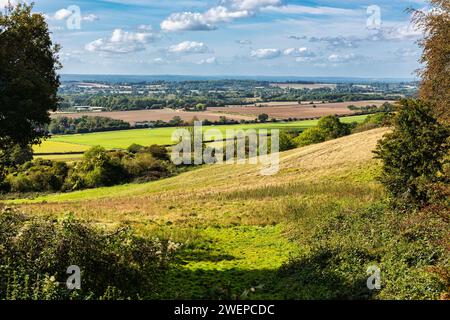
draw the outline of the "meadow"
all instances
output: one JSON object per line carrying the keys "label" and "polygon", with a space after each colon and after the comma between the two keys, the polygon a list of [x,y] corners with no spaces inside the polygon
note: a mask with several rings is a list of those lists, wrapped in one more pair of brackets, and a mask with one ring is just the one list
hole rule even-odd
{"label": "meadow", "polygon": [[[419,236],[416,240],[405,236],[412,232],[408,217],[399,222],[397,213],[389,211],[383,186],[376,180],[382,170],[379,161],[374,158],[373,151],[378,141],[390,129],[380,128],[321,143],[280,153],[280,171],[272,176],[260,176],[260,165],[237,164],[205,165],[170,178],[141,184],[128,184],[64,193],[34,195],[27,198],[1,201],[0,205],[6,205],[36,217],[50,217],[62,219],[68,214],[111,231],[130,227],[138,235],[145,238],[159,237],[182,244],[175,254],[176,258],[162,278],[160,289],[155,293],[142,292],[143,297],[156,299],[438,299],[446,287],[429,271],[430,257],[441,254],[437,246],[428,246]],[[383,290],[371,293],[366,286],[367,268],[374,264],[383,270]],[[433,229],[438,226],[430,219]]]}
{"label": "meadow", "polygon": [[82,219],[111,228],[123,225],[131,226],[141,234],[155,234],[183,243],[179,256],[179,263],[167,275],[165,289],[157,298],[298,298],[311,297],[306,289],[292,288],[291,280],[279,270],[292,259],[306,254],[309,249],[291,238],[294,227],[291,223],[293,215],[303,215],[306,220],[338,207],[353,211],[383,198],[382,188],[374,179],[377,172],[377,162],[373,159],[371,151],[386,129],[377,129],[320,144],[281,153],[281,170],[277,175],[264,177],[259,174],[259,166],[247,164],[203,166],[175,177],[144,184],[131,184],[59,194],[44,195],[31,199],[20,199],[4,202],[34,215],[49,214],[58,218],[69,212]]}
{"label": "meadow", "polygon": [[[125,149],[130,145],[134,143],[146,146],[155,144],[160,145],[170,145],[175,143],[171,138],[173,133],[176,128],[138,129],[81,134],[65,135],[56,135],[39,145],[34,147],[36,156],[47,158],[56,156],[61,159],[74,158],[74,156],[63,156],[60,154],[86,151],[90,146],[100,145],[108,149]],[[232,129],[236,130],[259,129],[297,130],[301,131],[317,125],[318,120],[304,120],[304,121],[269,123],[248,124],[213,126],[203,126],[204,131],[212,128],[219,129],[224,135],[227,130]],[[342,117],[341,121],[347,123],[356,122],[362,122],[367,116]]]}

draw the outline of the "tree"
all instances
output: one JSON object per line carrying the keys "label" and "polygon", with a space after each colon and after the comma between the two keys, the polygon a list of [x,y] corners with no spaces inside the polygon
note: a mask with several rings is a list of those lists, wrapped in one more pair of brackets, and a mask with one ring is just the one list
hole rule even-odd
{"label": "tree", "polygon": [[264,123],[265,122],[269,119],[269,116],[267,114],[263,113],[263,114],[258,115],[258,119],[259,121]]}
{"label": "tree", "polygon": [[37,143],[46,135],[42,127],[50,122],[49,110],[56,110],[58,101],[57,91],[60,84],[59,77],[56,72],[59,67],[58,56],[59,47],[52,43],[47,24],[43,15],[31,13],[32,5],[19,4],[15,7],[8,6],[4,14],[0,14],[0,150],[14,144],[25,145]]}
{"label": "tree", "polygon": [[324,133],[317,127],[312,127],[314,128],[309,128],[304,131],[294,140],[296,144],[300,147],[301,147],[322,142],[326,141]]}
{"label": "tree", "polygon": [[439,120],[446,123],[450,123],[450,110],[449,106],[450,100],[450,47],[449,43],[450,35],[450,2],[447,0],[430,0],[431,9],[426,12],[422,11],[414,11],[413,20],[419,28],[425,30],[425,38],[419,42],[424,51],[420,61],[425,65],[423,69],[419,71],[422,81],[420,92],[421,99],[426,99],[434,103],[433,110]]}
{"label": "tree", "polygon": [[423,207],[430,204],[430,200],[434,197],[433,186],[438,183],[450,183],[443,170],[446,155],[449,149],[448,139],[450,135],[449,127],[439,123],[433,114],[432,103],[416,100],[401,100],[399,109],[393,120],[394,131],[386,135],[379,143],[375,152],[378,158],[383,161],[383,171],[381,180],[390,194],[394,205]]}
{"label": "tree", "polygon": [[339,138],[340,137],[351,134],[350,133],[350,126],[346,124],[340,122],[340,120],[338,117],[330,115],[331,116],[326,116],[321,118],[318,123],[318,128],[322,131],[324,135],[326,140]]}

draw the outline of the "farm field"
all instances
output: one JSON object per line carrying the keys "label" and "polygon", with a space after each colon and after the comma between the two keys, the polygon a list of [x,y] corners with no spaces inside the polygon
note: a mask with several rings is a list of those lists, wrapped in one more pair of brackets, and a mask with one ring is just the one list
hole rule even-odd
{"label": "farm field", "polygon": [[270,86],[286,89],[284,88],[301,89],[315,89],[326,88],[335,89],[337,86],[337,84],[320,84],[322,83],[314,84],[307,84],[289,83],[274,83]]}
{"label": "farm field", "polygon": [[200,120],[219,121],[221,116],[227,116],[227,118],[239,121],[240,120],[254,120],[254,117],[234,114],[224,115],[223,114],[214,112],[214,108],[210,108],[208,111],[202,112],[187,111],[168,109],[149,110],[127,111],[103,112],[58,113],[52,114],[52,118],[55,118],[63,116],[71,118],[78,118],[82,116],[98,116],[107,117],[128,122],[133,126],[136,122],[149,121],[155,121],[159,120],[167,122],[171,120],[176,116],[180,117],[184,121],[191,121],[195,116]]}
{"label": "farm field", "polygon": [[309,224],[336,207],[349,212],[368,205],[383,197],[382,187],[375,181],[378,165],[371,151],[387,129],[376,129],[319,144],[281,153],[280,172],[273,176],[259,176],[259,166],[248,165],[221,165],[205,166],[178,176],[144,184],[132,184],[67,193],[42,196],[33,199],[6,201],[8,205],[17,207],[26,212],[36,214],[48,214],[59,217],[70,211],[76,216],[112,228],[125,224],[134,228],[144,235],[156,233],[182,243],[183,247],[179,253],[180,264],[170,270],[164,285],[165,290],[159,298],[181,299],[198,298],[250,298],[259,299],[308,298],[325,296],[332,288],[323,283],[295,283],[282,268],[293,258],[300,258],[308,253],[308,246],[292,238],[293,224],[305,224],[304,237],[308,237]]}
{"label": "farm field", "polygon": [[[108,149],[124,149],[134,143],[140,144],[146,146],[154,144],[163,145],[169,145],[174,143],[171,138],[173,132],[176,128],[139,129],[81,134],[67,135],[56,135],[41,145],[34,148],[36,155],[43,154],[85,151],[91,146],[100,145]],[[203,126],[204,130],[211,128],[220,129],[224,135],[227,129],[243,130],[254,129],[293,129],[302,130],[317,125],[318,120],[305,120],[294,122],[235,125],[213,126]],[[357,122],[362,122],[367,116],[353,116],[341,118],[341,121],[346,123]]]}
{"label": "farm field", "polygon": [[[313,108],[307,101],[299,105],[297,101],[277,102],[268,102],[256,103],[252,105],[240,106],[231,105],[226,107],[211,107],[203,112],[190,112],[186,111],[169,109],[126,111],[102,112],[59,113],[53,113],[51,118],[55,118],[63,116],[71,118],[78,118],[82,116],[100,116],[107,117],[128,122],[133,125],[137,122],[159,120],[168,122],[176,116],[178,116],[184,121],[190,121],[195,117],[201,120],[218,121],[223,116],[237,121],[244,120],[254,120],[259,114],[264,113],[268,114],[271,118],[282,119],[292,118],[303,119],[314,118],[329,115],[349,115],[355,113],[347,108],[350,105],[360,106],[373,105],[381,105],[387,101],[372,100],[364,101],[336,103],[327,103],[315,102],[317,108]],[[260,103],[266,107],[259,107]]]}
{"label": "farm field", "polygon": [[[280,119],[295,118],[300,119],[320,117],[328,115],[348,115],[356,113],[348,108],[349,105],[360,106],[374,105],[379,106],[386,102],[391,102],[393,101],[371,100],[366,101],[345,102],[339,103],[326,103],[304,104],[298,104],[298,102],[280,102],[258,103],[247,106],[230,106],[213,108],[218,112],[226,114],[232,114],[244,116],[252,116],[254,118],[263,113],[267,114],[271,118]],[[258,105],[264,105],[261,107]]]}

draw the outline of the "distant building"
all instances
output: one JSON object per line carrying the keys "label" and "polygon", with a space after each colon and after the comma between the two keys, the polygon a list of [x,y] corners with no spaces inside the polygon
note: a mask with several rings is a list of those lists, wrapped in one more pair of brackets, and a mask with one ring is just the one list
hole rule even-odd
{"label": "distant building", "polygon": [[76,112],[101,112],[105,109],[103,107],[83,106],[76,106],[74,107]]}

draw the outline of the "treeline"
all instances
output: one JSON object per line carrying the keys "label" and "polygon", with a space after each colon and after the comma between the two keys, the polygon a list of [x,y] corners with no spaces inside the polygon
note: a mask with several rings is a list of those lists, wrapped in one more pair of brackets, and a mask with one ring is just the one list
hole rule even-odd
{"label": "treeline", "polygon": [[382,112],[393,112],[395,109],[395,105],[388,102],[384,102],[381,106],[372,105],[364,106],[356,106],[352,105],[348,106],[349,111],[350,110],[355,111],[359,114],[366,114]]}
{"label": "treeline", "polygon": [[300,133],[296,131],[285,131],[280,133],[280,151],[284,151],[295,148],[323,142],[356,133],[373,129],[389,125],[392,114],[388,113],[378,113],[367,117],[362,123],[342,123],[339,117],[331,116],[322,117],[319,121],[316,127],[309,128]]}
{"label": "treeline", "polygon": [[262,88],[246,88],[238,91],[229,89],[223,90],[216,89],[207,91],[199,90],[178,90],[152,94],[151,96],[142,94],[133,93],[129,94],[109,93],[101,93],[91,94],[85,93],[73,94],[62,94],[59,109],[64,110],[69,110],[76,106],[84,105],[101,107],[108,111],[147,110],[169,108],[175,109],[196,110],[206,107],[222,107],[228,105],[245,105],[256,101],[263,103],[273,101],[296,101],[300,102],[309,101],[338,102],[372,100],[398,100],[404,96],[401,94],[389,94],[382,92],[365,93],[351,87],[345,87],[345,89],[333,89],[329,88],[311,89],[284,89],[273,87],[266,87]]}
{"label": "treeline", "polygon": [[0,185],[0,191],[18,193],[41,192],[63,192],[108,186],[133,182],[144,182],[156,180],[173,175],[184,168],[176,167],[171,163],[167,149],[156,145],[145,147],[133,145],[126,151],[108,151],[99,146],[93,147],[84,153],[82,160],[74,164],[56,161],[39,159],[32,160],[29,156],[16,157],[11,159],[4,180]]}
{"label": "treeline", "polygon": [[62,116],[51,120],[50,124],[48,126],[48,131],[52,134],[68,134],[85,133],[105,131],[109,131],[130,129],[131,125],[127,122],[106,117],[90,116],[83,116],[79,118],[71,118]]}
{"label": "treeline", "polygon": [[60,104],[60,110],[67,110],[79,105],[86,105],[105,108],[105,110],[112,111],[145,110],[150,110],[167,108],[178,109],[194,109],[198,108],[198,105],[205,105],[209,107],[216,107],[228,105],[241,100],[236,100],[222,99],[214,97],[194,96],[188,97],[176,96],[170,97],[145,97],[138,95],[112,94],[114,95],[98,94],[92,95],[86,94],[81,95],[62,95],[63,100]]}

